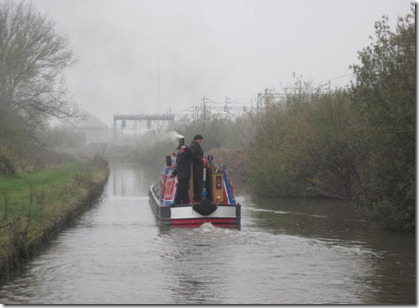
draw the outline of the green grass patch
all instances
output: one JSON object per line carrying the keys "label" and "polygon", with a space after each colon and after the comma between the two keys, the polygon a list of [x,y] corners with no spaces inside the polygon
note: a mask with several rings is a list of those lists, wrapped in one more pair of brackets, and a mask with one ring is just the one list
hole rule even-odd
{"label": "green grass patch", "polygon": [[107,162],[101,159],[96,158],[92,160],[80,160],[68,163],[56,168],[43,169],[17,176],[0,177],[0,260],[24,250],[30,249],[32,243],[44,235],[45,231],[55,224],[60,220],[83,207],[92,192],[103,186],[109,174]]}
{"label": "green grass patch", "polygon": [[[19,221],[22,228],[26,224],[21,222],[23,218],[29,223],[42,223],[44,218],[49,219],[54,213],[54,204],[61,203],[68,201],[79,185],[74,180],[88,174],[94,170],[88,161],[76,161],[57,168],[39,170],[19,176],[3,177],[0,181],[0,214],[3,219],[0,225],[4,229],[6,225]],[[0,229],[0,235],[2,234]]]}
{"label": "green grass patch", "polygon": [[77,162],[72,162],[60,167],[48,169],[42,169],[29,173],[17,176],[10,176],[0,177],[0,192],[7,191],[23,192],[30,184],[37,186],[51,184],[58,181],[65,181],[69,177],[70,177],[81,170],[88,165],[88,161],[75,161]]}

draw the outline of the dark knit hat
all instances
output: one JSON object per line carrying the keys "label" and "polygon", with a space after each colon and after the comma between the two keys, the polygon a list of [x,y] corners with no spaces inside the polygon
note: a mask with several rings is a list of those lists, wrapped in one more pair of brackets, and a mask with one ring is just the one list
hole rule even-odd
{"label": "dark knit hat", "polygon": [[203,140],[204,139],[202,135],[200,134],[198,134],[194,136],[193,140]]}

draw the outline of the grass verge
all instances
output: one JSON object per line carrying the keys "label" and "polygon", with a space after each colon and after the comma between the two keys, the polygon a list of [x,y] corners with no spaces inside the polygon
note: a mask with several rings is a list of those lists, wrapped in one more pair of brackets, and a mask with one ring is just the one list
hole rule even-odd
{"label": "grass verge", "polygon": [[99,198],[102,193],[109,174],[108,162],[98,156],[90,160],[80,160],[68,163],[58,168],[44,169],[18,176],[0,178],[0,278],[5,278],[12,270],[17,269],[22,262],[35,255],[49,240],[53,238],[75,218],[88,208]]}

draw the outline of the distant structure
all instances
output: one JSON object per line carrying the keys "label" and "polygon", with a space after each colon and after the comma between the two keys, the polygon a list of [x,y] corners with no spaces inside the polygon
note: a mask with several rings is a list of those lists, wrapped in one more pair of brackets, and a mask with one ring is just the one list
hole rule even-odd
{"label": "distant structure", "polygon": [[171,114],[153,114],[149,115],[145,114],[114,114],[113,119],[113,124],[114,132],[118,132],[132,134],[138,134],[148,130],[154,129],[158,130],[163,129],[172,129],[174,125],[175,116]]}
{"label": "distant structure", "polygon": [[108,129],[108,126],[102,122],[96,117],[92,115],[88,115],[80,122],[79,122],[77,126],[71,128],[77,137],[78,141],[82,143],[85,147],[86,146],[94,144],[99,144],[106,143],[112,141],[113,136],[112,134],[112,130]]}

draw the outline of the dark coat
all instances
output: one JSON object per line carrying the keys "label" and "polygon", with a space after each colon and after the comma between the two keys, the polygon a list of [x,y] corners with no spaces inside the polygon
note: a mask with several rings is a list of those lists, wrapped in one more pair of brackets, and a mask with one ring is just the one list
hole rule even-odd
{"label": "dark coat", "polygon": [[201,169],[203,168],[203,164],[202,160],[204,155],[204,152],[201,146],[198,142],[194,141],[192,141],[189,148],[192,154],[192,159],[194,168],[197,169]]}
{"label": "dark coat", "polygon": [[182,153],[178,153],[177,155],[176,162],[176,166],[174,171],[174,175],[177,175],[178,179],[188,179],[190,178],[191,170],[192,154],[189,148],[186,148],[184,152]]}
{"label": "dark coat", "polygon": [[201,199],[201,197],[203,189],[203,161],[202,161],[204,154],[204,152],[201,146],[198,142],[194,141],[193,140],[189,148],[192,154],[193,177],[193,189],[194,201],[198,203]]}

